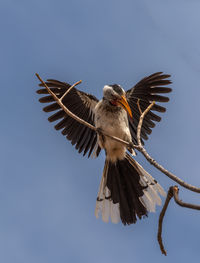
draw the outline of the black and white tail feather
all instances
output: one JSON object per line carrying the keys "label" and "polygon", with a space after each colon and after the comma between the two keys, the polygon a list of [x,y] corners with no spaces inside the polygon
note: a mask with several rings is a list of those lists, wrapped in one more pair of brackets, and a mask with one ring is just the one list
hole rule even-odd
{"label": "black and white tail feather", "polygon": [[124,225],[129,224],[136,223],[138,217],[140,219],[146,216],[148,212],[155,212],[156,205],[161,205],[161,199],[159,195],[165,196],[166,195],[164,190],[150,174],[145,171],[143,167],[126,153],[125,159],[116,161],[117,162],[113,163],[106,159],[97,199],[96,204],[95,215],[98,219],[100,213],[102,215],[102,219],[104,222],[108,222],[110,218],[113,223],[117,223],[121,220]]}

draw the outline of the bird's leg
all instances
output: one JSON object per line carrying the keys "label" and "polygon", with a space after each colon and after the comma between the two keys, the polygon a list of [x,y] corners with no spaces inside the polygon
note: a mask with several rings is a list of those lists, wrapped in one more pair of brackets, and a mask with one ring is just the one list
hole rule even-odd
{"label": "bird's leg", "polygon": [[134,151],[135,145],[134,146],[133,142],[129,142],[129,147],[128,145],[127,149],[132,155],[136,156],[136,154],[135,149]]}
{"label": "bird's leg", "polygon": [[134,149],[135,147],[136,146],[132,143],[134,142],[129,142],[129,146],[128,149]]}

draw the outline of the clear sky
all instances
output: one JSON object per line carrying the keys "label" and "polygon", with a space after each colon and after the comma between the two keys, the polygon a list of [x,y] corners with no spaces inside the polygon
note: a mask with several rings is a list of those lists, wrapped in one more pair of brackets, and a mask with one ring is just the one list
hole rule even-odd
{"label": "clear sky", "polygon": [[[101,98],[103,85],[110,83],[119,83],[127,90],[144,76],[159,71],[172,74],[173,91],[170,95],[170,101],[167,105],[168,110],[163,116],[162,122],[157,125],[146,145],[148,152],[158,161],[175,174],[190,183],[199,186],[200,182],[199,153],[199,138],[200,130],[199,113],[200,83],[199,79],[200,71],[200,2],[193,0],[188,1],[180,0],[161,1],[157,0],[97,0],[0,0],[0,48],[1,96],[0,110],[1,123],[0,136],[1,140],[0,155],[0,263],[38,263],[71,262],[75,263],[140,262],[198,262],[200,254],[199,246],[200,242],[200,212],[179,208],[172,200],[166,215],[163,237],[168,253],[167,257],[161,255],[156,239],[158,219],[160,208],[146,219],[139,221],[136,225],[124,226],[120,224],[104,223],[94,216],[95,202],[104,163],[104,153],[96,161],[83,158],[59,132],[55,131],[52,124],[48,123],[47,114],[43,112],[36,93],[38,81],[34,75],[37,71],[43,79],[52,78],[71,83],[83,79],[79,88]],[[150,165],[139,153],[136,159],[167,189],[173,182]],[[181,188],[180,196],[184,201],[200,203],[200,197]]]}

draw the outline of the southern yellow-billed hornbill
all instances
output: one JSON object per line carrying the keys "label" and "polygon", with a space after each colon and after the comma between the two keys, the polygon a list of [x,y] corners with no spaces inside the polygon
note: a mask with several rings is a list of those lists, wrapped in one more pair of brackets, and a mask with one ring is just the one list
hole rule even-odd
{"label": "southern yellow-billed hornbill", "polygon": [[[146,172],[139,163],[134,160],[127,152],[128,149],[122,144],[108,137],[103,136],[103,133],[96,134],[95,132],[67,115],[64,111],[54,100],[51,95],[46,95],[38,100],[42,103],[51,103],[43,109],[46,112],[56,112],[47,119],[51,122],[58,121],[54,128],[57,130],[62,130],[62,134],[75,146],[79,153],[98,156],[102,148],[105,149],[106,159],[96,204],[95,215],[98,217],[101,212],[103,221],[107,222],[110,216],[112,222],[117,223],[120,219],[125,224],[130,224],[135,223],[137,219],[147,215],[148,211],[155,211],[155,206],[161,204],[161,200],[159,194],[164,195],[165,193],[162,188],[151,175]],[[169,98],[158,94],[171,92],[171,88],[167,87],[162,87],[172,83],[169,79],[170,75],[163,74],[161,71],[146,77],[139,82],[134,87],[127,91],[117,84],[104,86],[103,91],[103,97],[100,101],[94,96],[78,90],[74,87],[63,99],[63,104],[72,112],[84,120],[96,126],[99,130],[127,141],[137,144],[136,134],[140,113],[137,103],[139,98],[140,107],[143,112],[152,101],[161,102],[167,102]],[[141,138],[147,140],[152,129],[155,125],[154,121],[158,122],[162,119],[152,111],[165,112],[165,108],[159,105],[155,104],[145,117],[141,131]],[[71,84],[50,79],[46,83],[59,99],[68,89]],[[48,94],[47,90],[44,88],[37,91],[38,94]],[[133,150],[131,155],[136,155]]]}

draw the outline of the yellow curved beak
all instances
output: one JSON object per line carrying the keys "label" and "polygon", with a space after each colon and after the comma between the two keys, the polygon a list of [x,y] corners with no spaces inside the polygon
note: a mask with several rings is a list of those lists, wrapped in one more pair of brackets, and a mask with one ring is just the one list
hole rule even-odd
{"label": "yellow curved beak", "polygon": [[122,99],[118,100],[117,101],[119,105],[120,106],[126,110],[132,119],[133,115],[132,117],[132,112],[130,107],[125,97],[126,96],[121,96],[121,98]]}

